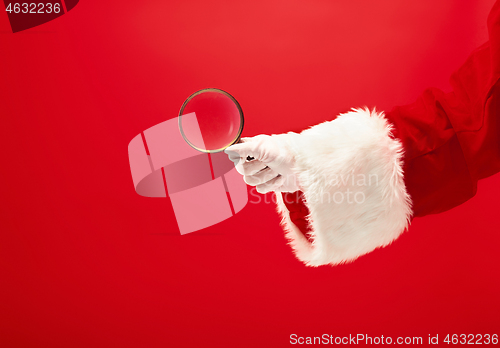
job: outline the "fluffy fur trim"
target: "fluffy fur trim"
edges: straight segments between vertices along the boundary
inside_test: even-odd
[[[389,244],[397,238],[408,226],[412,214],[410,197],[407,193],[403,179],[402,160],[403,151],[401,143],[391,135],[392,127],[385,118],[382,112],[371,111],[367,108],[352,110],[339,116],[334,120],[317,125],[304,131],[298,136],[294,137],[291,145],[296,155],[296,171],[310,213],[308,221],[312,230],[309,242],[290,219],[288,211],[282,200],[281,194],[277,194],[278,209],[282,216],[286,235],[297,257],[309,266],[317,266],[327,264],[334,265],[351,261],[362,255]]]

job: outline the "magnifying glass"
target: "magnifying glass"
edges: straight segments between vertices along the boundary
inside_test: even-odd
[[[220,152],[239,141],[243,129],[244,121],[243,112],[240,105],[233,96],[222,90],[214,88],[206,88],[198,91],[189,96],[183,104],[180,110],[178,119],[180,132],[185,141],[192,147],[199,151],[207,153],[215,153]]]

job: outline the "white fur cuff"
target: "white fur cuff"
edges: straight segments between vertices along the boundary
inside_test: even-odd
[[[339,116],[334,120],[317,125],[304,131],[293,139],[293,150],[296,155],[296,170],[309,212],[308,221],[312,230],[309,242],[290,219],[288,210],[283,203],[281,195],[277,193],[278,209],[282,215],[287,237],[297,257],[310,266],[329,264],[333,265],[350,261],[379,247],[386,246],[396,239],[408,226],[412,214],[410,197],[407,193],[403,179],[402,162],[402,144],[391,135],[392,127],[382,114],[366,109],[355,109]]]

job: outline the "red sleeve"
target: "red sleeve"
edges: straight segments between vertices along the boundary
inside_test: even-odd
[[[461,204],[475,195],[478,180],[492,175],[500,171],[500,93],[499,89],[500,65],[500,1],[497,1],[488,18],[489,41],[474,51],[461,68],[452,75],[450,80],[453,90],[447,94],[436,88],[427,89],[414,104],[393,108],[386,116],[395,126],[395,136],[402,141],[405,152],[404,161],[404,178],[406,187],[412,199],[414,217],[442,212]]]

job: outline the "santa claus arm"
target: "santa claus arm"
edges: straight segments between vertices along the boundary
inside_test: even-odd
[[[461,204],[475,194],[478,180],[500,171],[500,88],[498,81],[500,74],[500,1],[497,1],[488,19],[489,42],[477,49],[451,79],[452,91],[448,93],[433,88],[426,90],[414,104],[397,107],[386,114],[366,109],[354,109],[330,121],[315,126],[294,137],[290,147],[294,158],[293,169],[301,190],[293,193],[276,194],[287,237],[298,258],[310,266],[348,262],[379,247],[389,244],[405,230],[413,217],[442,212]]]
[[[500,87],[498,82],[500,74],[500,1],[496,2],[488,18],[489,42],[474,51],[467,61],[451,78],[452,92],[446,93],[434,88],[426,90],[414,104],[394,108],[386,114],[357,109],[339,116],[333,121],[315,126],[301,134],[301,145],[296,147],[297,168],[303,192],[278,194],[278,206],[288,238],[298,258],[310,265],[335,264],[351,260],[378,247],[387,245],[404,231],[411,218],[448,210],[468,200],[476,193],[477,181],[500,171]]]

